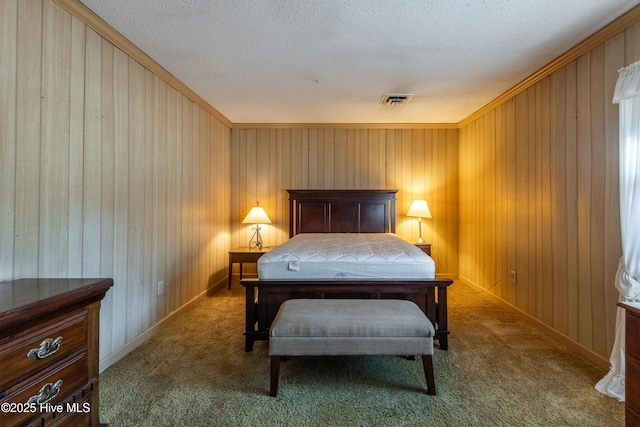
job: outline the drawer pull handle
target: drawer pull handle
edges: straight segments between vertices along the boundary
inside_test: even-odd
[[[53,354],[58,351],[61,345],[63,338],[60,336],[54,339],[50,338],[45,339],[40,345],[39,348],[32,349],[28,352],[27,357],[36,360],[45,358]]]
[[[45,384],[40,390],[38,394],[33,396],[29,398],[26,405],[34,404],[38,405],[46,403],[53,399],[60,391],[63,381],[59,380],[54,383],[56,384],[49,383]]]

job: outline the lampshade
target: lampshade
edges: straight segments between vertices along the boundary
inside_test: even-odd
[[[259,224],[271,224],[272,222],[267,215],[263,208],[259,206],[256,206],[251,209],[242,222],[242,223]]]
[[[406,215],[411,217],[426,218],[432,218],[429,208],[425,200],[414,200],[409,210]]]

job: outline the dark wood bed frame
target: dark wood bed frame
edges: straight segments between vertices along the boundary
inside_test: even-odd
[[[268,340],[270,327],[281,304],[287,300],[297,298],[368,298],[403,299],[413,301],[423,310],[436,329],[436,336],[441,350],[448,350],[447,287],[454,282],[450,279],[421,280],[417,279],[404,280],[373,279],[353,280],[265,280],[259,279],[242,279],[241,284],[246,288],[246,312],[245,351],[252,351],[255,340]],[[396,197],[397,190],[287,190],[289,194],[290,237],[303,233],[338,233],[342,232],[395,233]]]

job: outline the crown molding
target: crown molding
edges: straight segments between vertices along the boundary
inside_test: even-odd
[[[527,89],[569,63],[633,25],[640,22],[640,5],[635,7],[599,30],[595,33],[490,102],[458,123],[295,123],[233,123],[222,114],[165,69],[121,34],[105,22],[77,0],[52,0],[57,4],[90,27],[99,34],[173,87],[231,129],[323,129],[327,128],[342,129],[461,129],[493,109]]]
[[[139,63],[192,101],[228,127],[232,127],[232,122],[193,91],[115,29],[109,25],[85,6],[77,0],[52,0],[57,4],[96,32]]]
[[[459,129],[458,123],[235,123],[230,127],[233,129],[378,129],[382,130],[405,129]]]
[[[589,51],[617,35],[632,25],[640,22],[640,6],[637,6],[632,9],[610,23],[606,25],[595,33],[575,46],[504,93],[477,111],[461,121],[459,125],[460,128],[464,127],[496,107],[517,95]]]

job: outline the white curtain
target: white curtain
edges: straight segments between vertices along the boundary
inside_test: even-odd
[[[640,303],[640,61],[620,70],[613,101],[619,104],[620,108],[619,118],[620,206],[621,233],[623,253],[615,279],[615,285],[620,293],[620,300],[634,305]],[[611,368],[608,374],[598,382],[595,388],[602,393],[621,401],[625,401],[625,340],[624,309],[618,307],[617,312],[614,347],[610,356]]]

